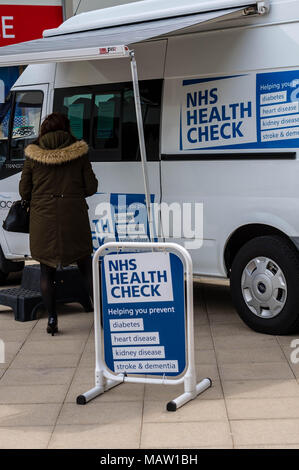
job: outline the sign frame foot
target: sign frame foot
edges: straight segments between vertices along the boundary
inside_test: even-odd
[[[212,387],[212,381],[210,378],[206,378],[197,384],[195,389],[193,392],[189,392],[185,391],[183,394],[169,402],[168,402],[166,407],[167,411],[171,412],[175,412],[179,408],[195,398],[209,388]]]
[[[103,387],[97,386],[95,386],[95,387],[86,392],[85,393],[78,396],[77,395],[76,403],[79,405],[84,405],[86,404],[94,398],[98,396],[104,392],[104,391]]]
[[[93,399],[114,387],[123,383],[123,380],[119,381],[107,379],[105,382],[104,387],[98,385],[83,394],[77,396],[76,403],[79,405],[84,405],[86,404]]]

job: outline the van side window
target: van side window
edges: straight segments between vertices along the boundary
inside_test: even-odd
[[[90,120],[92,105],[92,93],[86,94],[81,94],[76,94],[69,96],[65,96],[63,102],[63,107],[59,110],[64,114],[66,114],[70,121],[71,129],[73,134],[77,139],[82,140],[88,141],[89,139]]]
[[[107,149],[113,149],[115,150],[120,148],[121,137],[120,126],[120,115],[122,95],[120,92],[111,93],[107,93],[95,94],[94,102],[93,123],[93,148],[102,150]]]
[[[132,83],[119,83],[81,87],[56,89],[54,97],[54,111],[64,113],[69,117],[73,134],[79,139],[84,139],[89,145],[89,154],[91,161],[133,161],[140,160],[139,144],[133,88]],[[159,160],[159,142],[162,84],[162,80],[148,80],[140,82],[140,93],[148,160]]]
[[[144,81],[140,82],[140,94],[146,146],[148,160],[159,160],[159,146],[160,124],[161,102],[162,80],[152,80],[150,81]],[[123,95],[122,134],[122,146],[123,160],[131,161],[140,160],[140,156],[138,132],[136,118],[134,95],[132,86],[125,88]]]
[[[12,124],[11,143],[10,154],[11,160],[24,160],[24,148],[38,137],[41,117],[43,98],[43,92],[39,91],[27,91],[25,92],[16,92],[15,97],[13,120]]]

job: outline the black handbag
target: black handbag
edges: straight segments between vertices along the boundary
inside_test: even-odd
[[[7,231],[14,232],[29,233],[29,202],[24,200],[18,200],[13,203],[8,213],[6,218],[3,222],[3,228]]]

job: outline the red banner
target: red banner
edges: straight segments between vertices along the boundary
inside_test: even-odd
[[[0,46],[5,46],[11,44],[27,41],[34,39],[41,38],[43,30],[57,27],[63,22],[62,13],[62,7],[58,6],[26,5],[0,5]]]

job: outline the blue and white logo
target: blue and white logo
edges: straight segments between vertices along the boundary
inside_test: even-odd
[[[292,148],[299,147],[299,71],[294,70],[290,71],[239,75],[232,76],[184,80],[182,84],[182,90],[180,114],[180,150],[235,149]]]

